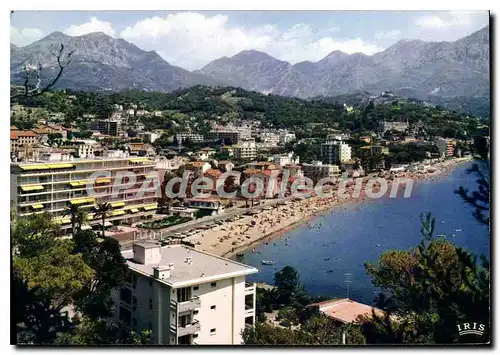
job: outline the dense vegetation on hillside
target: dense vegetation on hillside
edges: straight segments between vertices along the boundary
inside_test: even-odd
[[[322,137],[334,129],[362,132],[376,129],[380,121],[408,120],[410,125],[421,128],[426,135],[432,136],[436,135],[455,138],[464,138],[476,135],[487,135],[489,130],[487,121],[456,112],[412,101],[397,99],[388,103],[376,104],[372,101],[360,103],[349,113],[344,107],[344,102],[328,100],[315,100],[311,101],[263,94],[236,88],[198,86],[169,93],[148,92],[132,90],[109,94],[81,92],[53,92],[33,98],[20,98],[15,102],[28,107],[44,108],[52,112],[63,112],[67,123],[72,122],[83,125],[86,119],[77,119],[84,114],[91,114],[101,118],[107,118],[113,112],[115,104],[122,105],[125,110],[134,106],[149,111],[162,111],[162,116],[143,116],[134,119],[140,120],[145,124],[147,129],[170,129],[174,132],[189,127],[201,132],[206,131],[207,127],[203,122],[208,119],[215,119],[222,123],[234,122],[243,119],[259,119],[264,126],[278,128],[290,128],[296,130],[299,138],[311,136]]]

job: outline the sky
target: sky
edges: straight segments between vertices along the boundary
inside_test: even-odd
[[[487,11],[258,11],[192,11],[16,11],[11,16],[11,43],[20,46],[25,46],[55,31],[60,31],[72,36],[78,36],[93,32],[103,32],[115,38],[122,38],[144,50],[154,50],[171,64],[191,70],[199,69],[212,60],[225,56],[230,57],[244,50],[253,49],[263,51],[276,58],[293,64],[302,61],[318,61],[336,49],[350,54],[360,52],[370,55],[385,49],[401,39],[419,39],[427,41],[455,41],[489,24],[489,15]]]

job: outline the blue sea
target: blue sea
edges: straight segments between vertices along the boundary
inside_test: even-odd
[[[440,179],[415,182],[410,198],[404,198],[401,190],[397,198],[384,198],[358,203],[353,202],[336,207],[328,213],[312,220],[306,225],[302,225],[265,244],[258,245],[255,251],[248,251],[238,260],[259,268],[259,273],[251,276],[248,281],[273,283],[274,273],[289,264],[298,270],[302,282],[309,293],[331,297],[348,297],[366,303],[372,303],[376,292],[363,265],[365,261],[376,261],[386,249],[408,249],[417,245],[421,239],[420,213],[431,212],[436,220],[435,235],[444,234],[457,245],[465,247],[478,255],[483,254],[490,258],[490,246],[489,231],[487,227],[478,223],[472,215],[473,210],[460,199],[454,192],[461,184],[472,190],[476,189],[475,175],[465,173],[472,163],[460,165],[448,175]],[[271,266],[262,265],[262,260],[272,260],[276,264]]]

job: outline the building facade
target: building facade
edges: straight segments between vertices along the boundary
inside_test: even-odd
[[[73,159],[69,156],[58,153],[43,156],[43,160],[33,163],[11,163],[11,204],[19,217],[30,215],[36,213],[48,212],[56,223],[60,224],[63,231],[69,232],[71,228],[70,218],[67,214],[68,208],[72,205],[78,205],[88,211],[88,224],[93,225],[101,222],[94,218],[96,203],[109,202],[113,208],[106,220],[111,223],[118,224],[123,222],[130,223],[146,218],[156,212],[157,206],[156,202],[158,178],[155,169],[157,163],[146,158],[137,158],[129,157],[123,154],[119,157],[104,157],[89,159]],[[136,183],[133,187],[128,187],[122,178],[115,182],[118,173],[125,171],[135,173],[137,178]],[[97,172],[102,172],[101,176],[90,182],[90,176]],[[89,194],[88,187],[94,188],[94,194]],[[113,196],[113,187],[117,193]],[[51,159],[56,155],[56,159]]]
[[[295,165],[299,164],[299,157],[294,154],[293,152],[288,152],[290,153],[281,154],[277,154],[273,156],[273,160],[275,164],[282,166],[289,165]]]
[[[242,135],[240,131],[232,130],[222,130],[218,131],[211,131],[206,134],[206,138],[209,140],[230,140],[231,144],[238,144],[242,138]]]
[[[204,140],[204,136],[199,134],[187,133],[182,133],[177,135],[179,137],[176,139],[180,139],[179,138],[183,141],[185,141],[187,139],[192,142],[196,143],[203,142]]]
[[[334,141],[328,141],[321,145],[321,155],[325,163],[339,165],[351,159],[351,147],[347,144],[340,140]]]
[[[246,140],[238,144],[231,147],[232,149],[234,158],[239,159],[255,159],[257,156],[257,149],[256,144],[254,140]]]
[[[104,134],[112,136],[120,136],[122,133],[121,126],[121,122],[117,120],[99,120],[101,121],[97,121],[92,128],[98,131],[102,134]]]
[[[252,326],[255,321],[255,285],[246,282],[246,276],[258,272],[255,268],[185,246],[181,244],[163,246],[151,243],[136,243],[131,250],[121,253],[127,261],[129,276],[127,284],[122,288],[114,292],[113,298],[116,305],[114,318],[122,320],[138,331],[148,329],[152,331],[152,343],[158,345],[232,345],[243,344],[242,333],[246,326]]]
[[[331,178],[338,177],[341,173],[340,169],[338,165],[326,164],[321,163],[323,162],[314,162],[310,164],[302,164],[302,168],[304,176],[310,178],[314,181],[316,181],[322,178]]]
[[[456,144],[456,140],[452,139],[438,138],[435,143],[438,149],[440,156],[444,158],[445,157],[450,157],[454,156],[455,148]]]
[[[385,133],[386,131],[393,130],[400,132],[404,132],[409,129],[409,125],[408,121],[404,122],[397,121],[389,122],[388,122],[384,120],[384,121],[379,122],[379,126],[378,128],[380,133]]]

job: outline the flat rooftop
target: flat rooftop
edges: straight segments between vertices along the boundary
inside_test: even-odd
[[[327,301],[312,304],[307,307],[317,306],[321,312],[334,319],[344,323],[351,323],[355,322],[359,315],[363,315],[371,317],[373,309],[377,315],[382,315],[383,311],[377,308],[364,304],[345,298],[341,299],[335,299]]]
[[[161,247],[161,258],[160,262],[146,265],[138,263],[133,260],[133,250],[122,251],[122,255],[125,259],[130,269],[149,276],[153,276],[153,267],[167,264],[174,263],[173,269],[169,278],[164,280],[156,280],[175,288],[180,287],[203,283],[240,276],[243,276],[259,272],[256,268],[211,254],[180,244],[174,244]],[[142,246],[153,246],[158,244],[152,243],[141,243]],[[186,257],[191,257],[191,265],[186,262]]]

